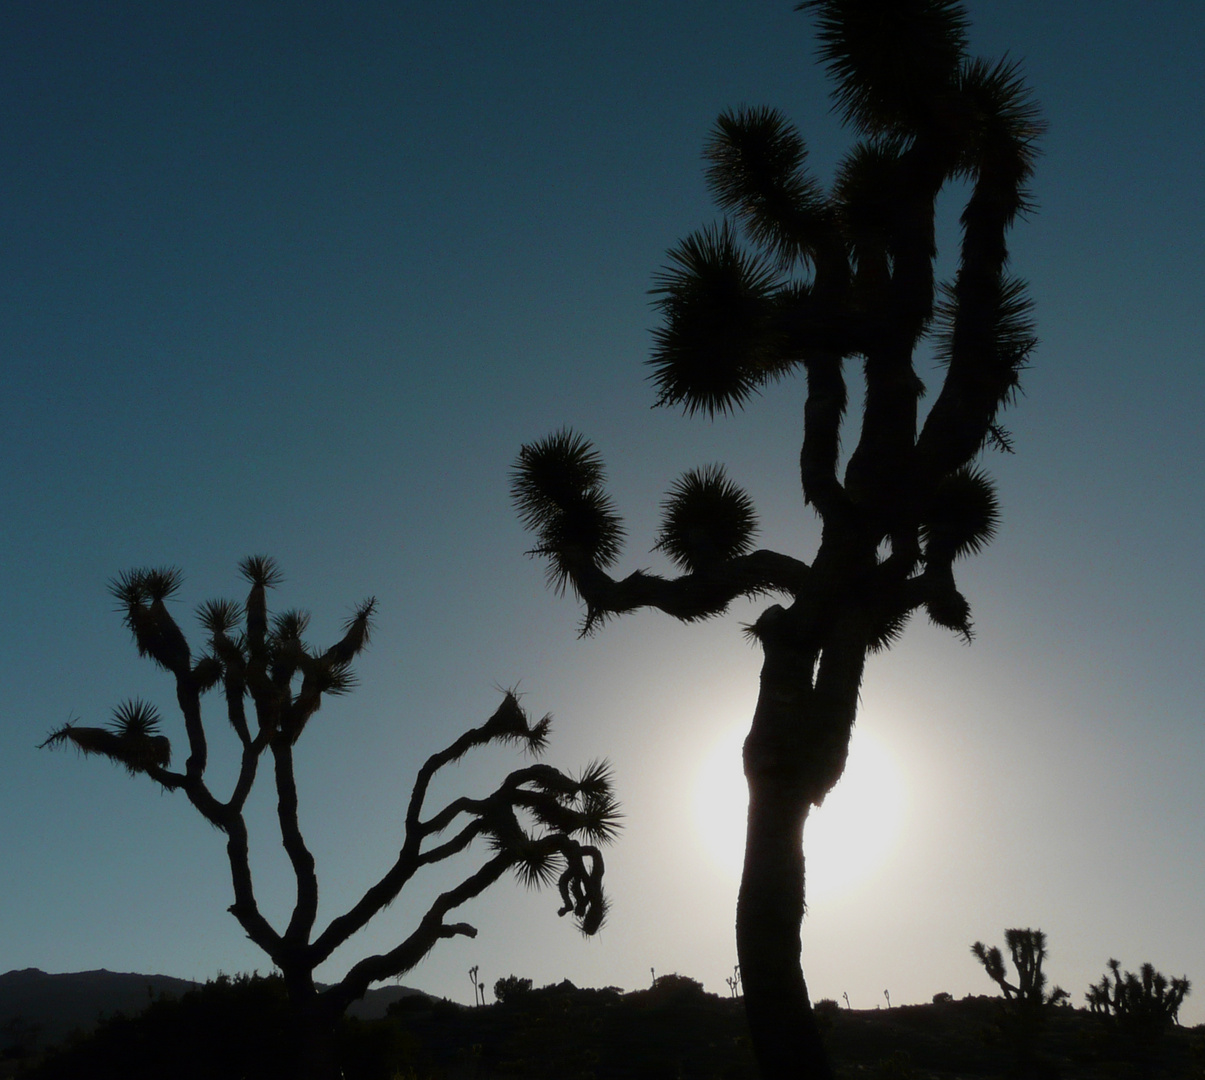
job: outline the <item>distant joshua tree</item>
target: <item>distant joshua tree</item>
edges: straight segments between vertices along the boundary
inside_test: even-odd
[[[981,942],[975,942],[971,947],[971,951],[984,967],[988,976],[1000,986],[1007,1001],[1014,1003],[1021,1009],[1038,1009],[1043,1006],[1058,1004],[1070,996],[1058,985],[1047,995],[1045,991],[1046,977],[1042,970],[1042,963],[1047,958],[1046,936],[1042,930],[1013,928],[1005,931],[1005,938],[1017,975],[1016,985],[1008,981],[1001,951],[996,945],[988,948]]]
[[[1123,974],[1117,959],[1109,959],[1107,966],[1113,977],[1111,983],[1108,972],[1102,976],[1101,982],[1090,986],[1086,996],[1091,1011],[1108,1017],[1120,1027],[1141,1039],[1153,1039],[1166,1028],[1178,1023],[1178,1013],[1192,986],[1187,977],[1169,979],[1155,970],[1151,963],[1143,963],[1139,974],[1127,971]]]
[[[782,112],[746,107],[720,116],[706,149],[709,185],[729,221],[694,233],[673,249],[655,287],[663,319],[650,363],[658,403],[713,417],[745,406],[761,389],[800,374],[806,379],[798,475],[802,498],[821,518],[821,540],[811,559],[754,547],[757,520],[751,499],[715,464],[688,472],[669,488],[656,547],[677,567],[673,578],[638,569],[622,579],[608,573],[622,551],[624,527],[605,488],[603,462],[589,442],[568,429],[521,448],[514,475],[513,497],[555,589],[571,588],[584,604],[584,635],[624,613],[652,607],[686,623],[718,616],[738,597],[780,596],[747,630],[764,654],[759,697],[742,755],[750,795],[744,868],[737,909],[737,948],[753,1045],[763,1077],[828,1077],[832,1074],[814,1021],[800,964],[804,895],[803,824],[843,775],[866,657],[896,641],[915,610],[969,641],[972,631],[970,604],[955,584],[954,562],[990,542],[1000,515],[992,481],[976,463],[985,447],[1012,448],[999,413],[1013,398],[1035,341],[1024,284],[1008,272],[1007,233],[1029,203],[1026,190],[1042,125],[1016,64],[971,57],[964,6],[952,0],[804,0],[819,22],[820,54],[835,81],[835,106],[859,137],[827,193],[807,169],[805,141]],[[958,270],[947,284],[935,279],[935,206],[939,193],[954,181],[967,183]],[[860,366],[866,388],[860,430],[840,476],[850,361]],[[923,383],[916,366],[931,346],[936,356],[938,391],[922,422]]]
[[[476,747],[513,742],[538,755],[548,741],[550,717],[531,723],[513,692],[507,692],[494,715],[427,759],[417,774],[402,824],[403,842],[397,859],[357,902],[317,932],[318,884],[315,861],[300,831],[293,755],[299,739],[325,697],[345,693],[355,686],[351,663],[368,643],[375,599],[363,601],[346,624],[343,638],[325,651],[303,642],[309,615],[294,609],[269,617],[265,593],[282,579],[273,560],[256,556],[240,564],[251,591],[242,605],[224,599],[203,604],[197,613],[208,637],[208,649],[195,657],[165,603],[180,588],[181,574],[175,569],[140,569],[123,574],[110,585],[140,652],[173,676],[189,752],[182,771],[171,770],[172,748],[154,707],[136,698],[117,707],[107,729],[68,724],[52,733],[42,746],[71,745],[148,776],[168,791],[182,791],[204,818],[224,833],[235,901],[229,909],[247,934],[281,970],[298,1026],[296,1075],[324,1080],[339,1075],[333,1058],[332,1037],[336,1020],[374,983],[399,976],[414,967],[440,939],[477,934],[469,923],[448,921],[446,916],[511,871],[529,887],[557,883],[563,903],[559,914],[573,914],[582,933],[595,934],[604,919],[603,860],[597,845],[615,837],[619,818],[607,763],[594,763],[576,778],[542,763],[514,771],[488,796],[459,798],[425,816],[424,804],[433,775]],[[474,872],[436,898],[411,934],[390,951],[359,960],[337,984],[318,991],[313,970],[396,898],[418,871],[467,850],[476,838],[484,842],[490,855]],[[244,810],[265,754],[272,762],[281,839],[297,884],[292,916],[281,931],[260,912],[253,888]],[[231,795],[223,802],[205,782],[208,747],[201,697],[215,688],[224,698],[226,718],[241,748],[241,764]],[[436,840],[451,827],[457,829],[449,839]]]
[[[733,973],[731,976],[725,978],[725,981],[730,991],[730,994],[734,999],[740,995],[740,987],[741,981],[739,964],[734,966]]]

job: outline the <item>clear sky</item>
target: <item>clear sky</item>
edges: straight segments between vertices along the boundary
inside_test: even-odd
[[[300,743],[301,816],[319,861],[324,913],[335,914],[392,859],[412,775],[425,756],[492,712],[502,687],[519,684],[532,711],[557,716],[549,761],[569,768],[610,756],[628,827],[607,860],[612,916],[600,937],[585,941],[555,915],[556,898],[503,883],[465,912],[481,936],[443,944],[404,982],[469,1001],[467,971],[633,989],[674,970],[721,992],[734,963],[735,879],[722,835],[740,815],[736,749],[756,696],[759,655],[739,633],[753,607],[695,628],[643,612],[578,641],[576,604],[549,593],[508,502],[508,472],[519,446],[568,422],[598,444],[631,536],[621,569],[661,565],[651,548],[660,496],[683,469],[719,460],[757,498],[765,543],[809,558],[817,532],[796,485],[802,384],[777,384],[739,416],[714,422],[649,408],[650,278],[679,237],[716,218],[703,184],[699,148],[725,106],[774,104],[796,120],[826,180],[848,141],[830,111],[808,19],[787,0],[536,3],[43,2],[0,6],[0,355],[3,359],[0,700],[0,968],[152,970],[191,978],[268,966],[233,921],[222,841],[184,801],[103,762],[33,748],[69,716],[100,724],[119,700],[141,694],[172,715],[168,677],[137,655],[105,589],[113,574],[138,565],[177,564],[187,575],[177,614],[200,644],[190,612],[204,598],[242,595],[238,559],[270,552],[287,574],[275,603],[311,609],[315,641],[332,641],[352,604],[375,593],[382,613],[357,693],[323,708]],[[979,632],[971,647],[917,619],[895,650],[870,661],[850,771],[816,833],[803,956],[812,993],[867,1007],[993,990],[968,948],[1015,925],[1048,932],[1048,973],[1078,1000],[1110,956],[1198,981],[1182,1016],[1205,1021],[1205,739],[1202,649],[1205,276],[1203,6],[1190,0],[972,2],[974,51],[1021,58],[1050,126],[1034,187],[1041,212],[1013,232],[1014,269],[1031,280],[1042,341],[1009,424],[1018,453],[990,457],[1005,511],[999,539],[961,572]],[[252,836],[268,911],[283,912],[289,883],[263,792]],[[417,918],[434,885],[400,900],[320,975],[394,942]],[[455,769],[445,792],[483,791],[512,761],[491,755]],[[956,238],[954,197],[942,206],[944,240]]]

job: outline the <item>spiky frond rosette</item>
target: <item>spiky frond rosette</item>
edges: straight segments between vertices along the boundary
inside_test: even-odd
[[[970,603],[954,584],[952,575],[946,575],[940,584],[932,587],[924,603],[926,613],[935,626],[954,631],[968,643],[973,639],[973,628]]]
[[[174,595],[182,583],[182,574],[177,568],[140,568],[123,573],[110,582],[109,591],[118,601],[124,616],[123,620],[134,636],[140,655],[149,657],[166,670],[179,674],[190,667],[190,654],[184,636],[166,608],[164,601]]]
[[[654,348],[649,363],[659,405],[682,405],[689,415],[700,411],[710,416],[739,409],[768,380],[781,376],[792,364],[782,355],[783,336],[775,321],[775,295],[781,283],[774,264],[741,248],[732,227],[726,223],[692,234],[669,252],[669,265],[655,275],[653,292],[664,324],[654,331]]]
[[[780,267],[787,270],[810,255],[822,242],[821,234],[827,229],[825,200],[820,186],[806,171],[806,147],[796,128],[777,110],[763,107],[722,113],[703,153],[708,162],[707,181],[720,207],[733,215],[742,224],[751,241],[777,256]]]
[[[614,793],[613,767],[607,759],[590,762],[577,779],[576,806],[581,819],[574,832],[593,844],[609,844],[617,838],[622,826],[623,815]]]
[[[966,51],[968,22],[962,3],[957,0],[806,0],[797,7],[815,12],[820,43],[819,56],[834,80],[833,100],[846,121],[864,134],[900,138],[911,136],[932,124],[935,102],[950,94]]]
[[[240,562],[239,567],[241,574],[249,583],[266,588],[272,588],[280,584],[284,579],[276,560],[272,557],[263,555],[249,556]]]
[[[343,623],[344,637],[329,649],[325,655],[331,662],[344,664],[348,663],[363,651],[370,643],[377,604],[376,597],[369,597],[357,605],[352,615]]]
[[[560,592],[570,578],[572,562],[576,559],[597,567],[611,566],[620,553],[624,531],[611,499],[603,488],[604,474],[600,457],[588,441],[567,427],[540,441],[522,447],[512,477],[511,495],[525,526],[537,534],[538,544],[531,554],[547,556],[549,581]]]
[[[991,477],[975,467],[964,467],[942,480],[934,491],[932,499],[923,516],[920,531],[926,558],[931,563],[946,565],[968,554],[976,554],[994,538],[1000,518],[1000,508]]]
[[[116,707],[114,711],[112,725],[114,731],[119,737],[135,739],[152,737],[159,734],[160,716],[157,709],[152,705],[140,699],[132,699]]]
[[[985,166],[995,171],[1004,224],[1011,227],[1015,215],[1033,208],[1025,185],[1033,174],[1037,156],[1037,143],[1046,130],[1039,108],[1024,80],[1019,62],[1005,59],[993,63],[984,59],[973,59],[964,64],[959,76],[959,96],[966,104],[970,116],[966,126],[961,171],[966,175],[974,175]]]
[[[858,273],[877,269],[876,258],[893,254],[901,237],[898,205],[895,197],[900,183],[900,150],[896,147],[882,143],[864,142],[856,145],[840,163],[834,183],[833,199],[834,211]]]
[[[153,568],[143,567],[121,573],[109,582],[109,592],[124,607],[137,604],[149,604],[155,601],[163,601],[174,595],[183,583],[183,571],[174,567],[163,567]]]
[[[498,708],[481,730],[484,739],[519,744],[528,752],[537,757],[546,749],[552,722],[551,714],[546,714],[533,724],[519,702],[519,694],[512,689],[506,691]]]
[[[197,617],[203,628],[212,636],[226,636],[237,627],[243,615],[242,606],[236,602],[228,600],[211,600],[202,603],[197,610]]]
[[[69,723],[51,733],[40,747],[53,747],[69,743],[83,753],[101,755],[122,766],[131,774],[167,767],[171,760],[170,741],[159,732],[160,717],[155,707],[138,698],[123,703],[114,709],[112,720],[107,728],[86,727]]]
[[[274,637],[281,641],[301,642],[302,637],[307,629],[311,618],[310,613],[296,609],[291,609],[272,615],[272,630]]]
[[[663,551],[673,562],[687,572],[695,572],[717,565],[751,550],[757,527],[756,513],[751,498],[727,477],[721,465],[710,465],[686,473],[673,484],[663,504],[663,520],[654,549]]]
[[[998,275],[985,280],[961,270],[954,284],[941,284],[939,298],[934,308],[934,338],[936,358],[945,366],[957,364],[972,366],[978,371],[983,396],[994,405],[1007,403],[1019,384],[1019,376],[1037,343],[1032,301],[1024,281],[1010,276]]]

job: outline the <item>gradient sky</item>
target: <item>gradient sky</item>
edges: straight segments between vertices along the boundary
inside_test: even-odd
[[[716,803],[756,696],[759,655],[739,633],[754,606],[695,628],[643,612],[578,641],[576,604],[547,591],[507,499],[508,473],[519,446],[568,422],[598,444],[631,536],[620,570],[661,565],[651,548],[660,496],[683,469],[719,460],[757,499],[764,543],[810,558],[818,533],[796,485],[802,383],[776,384],[739,416],[713,422],[648,408],[649,286],[668,246],[716,216],[704,187],[699,150],[717,113],[737,104],[780,106],[797,122],[826,181],[848,141],[831,112],[808,21],[788,0],[536,3],[43,2],[0,6],[0,186],[3,485],[0,650],[0,969],[153,971],[194,978],[268,966],[225,910],[231,899],[221,838],[185,802],[102,761],[34,750],[48,730],[73,716],[97,724],[126,696],[158,701],[176,735],[168,677],[137,656],[105,586],[130,566],[175,564],[187,574],[177,613],[199,645],[190,610],[207,597],[243,595],[236,562],[249,553],[275,554],[287,577],[274,602],[313,611],[313,639],[326,644],[357,599],[376,594],[381,618],[356,694],[325,706],[299,746],[303,824],[317,853],[325,914],[344,907],[394,857],[408,785],[421,760],[494,710],[502,686],[520,685],[530,710],[557,716],[549,761],[569,768],[608,755],[628,819],[607,863],[612,916],[600,937],[584,941],[555,911],[558,899],[502,882],[465,912],[481,936],[442,944],[404,983],[469,1001],[467,971],[636,989],[655,971],[689,974],[719,993],[734,963],[735,880],[700,827],[699,802]],[[855,1008],[993,991],[967,947],[1020,925],[1048,932],[1048,974],[1078,1001],[1110,957],[1197,980],[1182,1017],[1205,1021],[1205,742],[1202,631],[1205,212],[1202,201],[1205,7],[1191,0],[973,2],[973,50],[1021,58],[1050,126],[1034,187],[1041,211],[1012,234],[1013,268],[1031,281],[1042,342],[1008,423],[1018,454],[990,456],[1005,512],[999,539],[961,572],[978,627],[972,647],[916,619],[897,648],[870,661],[858,729],[888,772],[860,842],[886,850],[857,883],[842,889],[815,858],[803,958],[813,997],[848,995]],[[267,912],[284,911],[289,881],[264,790],[255,801],[254,845]],[[319,975],[394,943],[416,920],[438,879],[405,895]],[[453,769],[443,792],[481,791],[513,763],[501,753]],[[959,207],[942,203],[945,269]]]

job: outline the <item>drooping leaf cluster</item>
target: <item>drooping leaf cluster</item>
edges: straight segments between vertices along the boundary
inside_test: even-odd
[[[572,576],[571,561],[576,560],[602,567],[611,566],[620,552],[624,533],[622,524],[603,486],[606,477],[600,457],[584,438],[564,428],[536,445],[522,447],[512,491],[523,524],[540,538],[532,553],[548,557],[548,582],[560,593]]]

